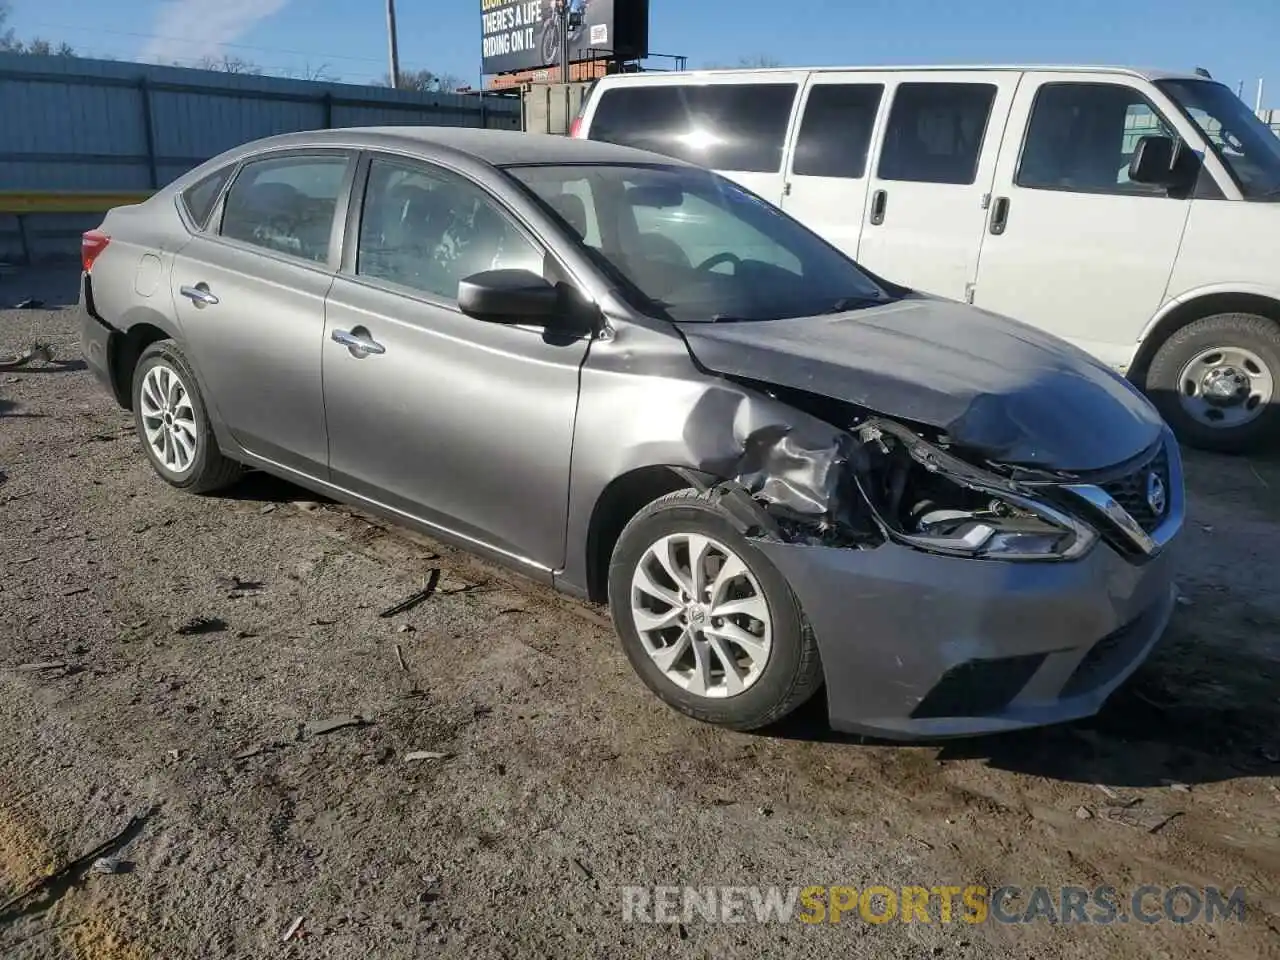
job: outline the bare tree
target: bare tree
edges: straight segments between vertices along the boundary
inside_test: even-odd
[[[422,92],[444,93],[456,91],[461,81],[456,77],[446,74],[437,74],[429,70],[423,69],[414,71],[400,71],[396,86],[400,89]],[[389,75],[385,75],[374,85],[387,87],[391,86]]]
[[[742,55],[735,64],[721,63],[710,63],[706,65],[705,69],[762,69],[778,67],[782,65],[780,61],[770,56],[764,54]]]
[[[0,0],[0,52],[21,53],[44,56],[54,55],[68,57],[76,55],[73,48],[65,42],[55,45],[49,41],[37,37],[26,43],[17,38],[14,29],[5,27],[11,11],[8,0]]]
[[[203,57],[191,65],[197,69],[209,70],[233,74],[250,74],[259,75],[264,72],[257,64],[240,57],[233,57],[224,53],[220,58],[209,55]]]
[[[301,68],[289,71],[287,75],[295,79],[320,82],[338,82],[340,78],[326,62],[314,67],[307,61]]]

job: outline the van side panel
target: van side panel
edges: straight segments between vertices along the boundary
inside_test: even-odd
[[[864,224],[872,157],[871,150],[885,113],[887,76],[857,72],[820,72],[812,75],[801,102],[788,153],[783,209],[855,259]]]
[[[1141,136],[1166,132],[1181,133],[1172,110],[1160,106],[1157,90],[1146,82],[1121,76],[1039,72],[1026,74],[1017,92],[994,183],[993,206],[1001,205],[1006,220],[1002,231],[984,233],[974,299],[976,305],[1023,320],[1071,341],[1118,369],[1128,367],[1145,324],[1163,301],[1192,201],[1169,196],[1167,190],[1129,182],[1128,162]]]
[[[1280,204],[1195,198],[1192,203],[1182,243],[1168,286],[1170,298],[1185,299],[1211,288],[1217,292],[1240,292],[1270,297],[1280,307]]]
[[[986,216],[983,202],[990,189],[1001,139],[1019,74],[1011,71],[899,72],[886,75],[890,104],[886,121],[880,125],[878,148],[870,180],[870,198],[856,258],[879,275],[926,292],[962,301],[977,271],[979,247]]]

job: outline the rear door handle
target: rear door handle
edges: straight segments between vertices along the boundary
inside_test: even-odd
[[[870,223],[873,225],[879,225],[884,222],[887,205],[887,191],[880,189],[875,191],[872,197],[870,212]]]
[[[347,347],[355,355],[380,355],[386,353],[383,345],[371,339],[363,328],[358,327],[351,331],[336,329],[331,332],[331,339],[335,342]]]
[[[997,197],[993,203],[989,229],[992,235],[1002,235],[1007,227],[1010,202],[1008,197]]]
[[[190,299],[196,306],[215,305],[219,303],[219,298],[210,292],[206,284],[201,283],[194,286],[181,286],[180,291],[181,295]]]

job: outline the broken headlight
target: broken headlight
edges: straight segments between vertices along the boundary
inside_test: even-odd
[[[1098,536],[1087,524],[1034,497],[1016,483],[967,463],[897,424],[876,419],[858,429],[864,453],[854,470],[858,485],[888,538],[932,553],[996,560],[1072,560],[1091,549]]]

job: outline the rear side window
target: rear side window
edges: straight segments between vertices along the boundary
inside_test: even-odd
[[[796,147],[793,170],[796,175],[857,179],[864,177],[871,138],[884,87],[880,84],[821,84],[813,86],[807,98]]]
[[[959,184],[974,184],[983,141],[996,92],[994,84],[924,82],[900,84],[895,93],[878,168],[879,178],[887,180]]]
[[[349,160],[342,156],[293,156],[247,162],[228,191],[221,226],[221,235],[270,250],[322,263],[327,259],[331,231]]]
[[[231,173],[231,167],[226,167],[206,176],[182,192],[181,197],[184,207],[194,223],[201,229],[205,227],[216,201]]]
[[[608,88],[601,96],[589,130],[590,139],[612,142],[660,153],[718,170],[741,172],[779,172],[788,125],[798,88],[796,84],[773,84],[655,85]]]

